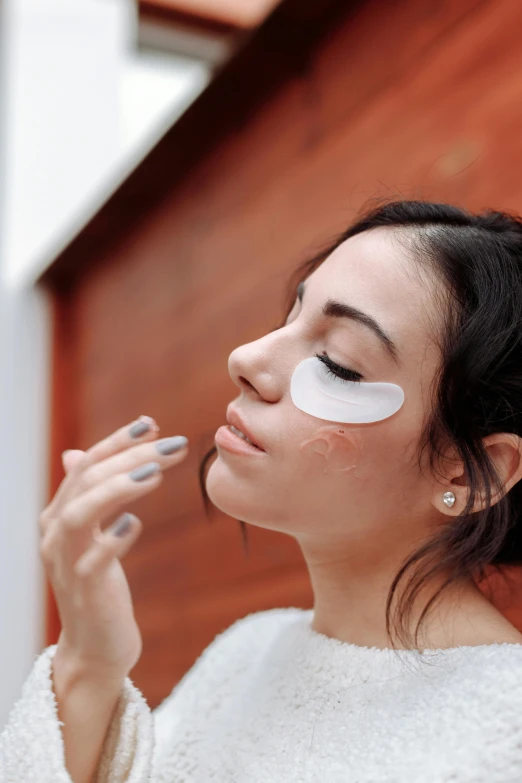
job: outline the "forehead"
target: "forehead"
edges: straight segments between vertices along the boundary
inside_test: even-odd
[[[358,308],[372,315],[383,327],[397,344],[402,360],[417,360],[426,350],[434,329],[438,331],[442,326],[440,307],[437,303],[436,290],[441,285],[432,273],[417,260],[405,236],[395,229],[377,228],[354,236],[342,243],[306,280],[306,297],[319,308],[327,298],[335,299]]]

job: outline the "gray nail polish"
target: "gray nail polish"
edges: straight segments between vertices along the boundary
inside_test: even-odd
[[[130,426],[129,433],[132,438],[137,438],[141,436],[150,430],[150,424],[144,421],[140,421]]]
[[[131,515],[127,512],[126,512],[115,522],[111,532],[114,536],[121,537],[125,535],[130,531],[131,525]]]
[[[150,477],[161,470],[161,466],[157,462],[153,462],[140,466],[132,471],[128,474],[131,479],[135,481],[141,481],[146,479]]]
[[[155,444],[158,452],[163,455],[167,455],[175,452],[187,445],[188,439],[184,436],[175,436],[173,437],[165,438],[159,441]]]

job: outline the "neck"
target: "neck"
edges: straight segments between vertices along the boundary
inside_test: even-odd
[[[385,613],[388,591],[399,566],[398,561],[392,565],[384,560],[372,563],[359,558],[343,554],[341,550],[329,551],[308,546],[300,542],[310,576],[314,597],[314,611],[313,630],[339,640],[366,647],[390,648],[393,644],[386,631]],[[419,631],[417,647],[413,641],[415,629],[423,609],[447,577],[443,576],[423,587],[416,600],[406,627],[410,641],[400,641],[394,638],[396,648],[441,649],[466,645],[472,646],[505,641],[522,642],[522,636],[486,598],[472,580],[465,580],[447,587],[425,617]],[[410,573],[400,581],[392,603],[392,629],[393,625],[393,611]]]

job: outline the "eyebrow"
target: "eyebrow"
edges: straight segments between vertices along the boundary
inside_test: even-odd
[[[372,330],[376,335],[387,352],[396,364],[400,364],[398,356],[399,352],[397,346],[393,340],[373,317],[355,307],[328,298],[322,309],[323,316],[331,318],[346,318],[360,323]],[[297,296],[301,304],[305,291],[305,282],[300,282],[297,287]]]

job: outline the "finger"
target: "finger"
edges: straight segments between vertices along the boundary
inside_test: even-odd
[[[96,537],[95,543],[78,559],[74,566],[75,575],[82,578],[98,576],[115,558],[122,559],[142,533],[143,526],[141,521],[136,515],[126,512],[116,519],[110,527]]]
[[[160,428],[150,416],[140,416],[138,420],[131,425],[126,425],[120,428],[106,438],[100,441],[86,451],[86,466],[105,459],[126,449],[138,441],[142,442],[156,435]]]
[[[67,535],[83,534],[82,541],[86,531],[92,530],[102,524],[114,514],[119,511],[122,505],[126,505],[154,488],[161,482],[163,475],[159,462],[152,462],[140,466],[137,472],[125,473],[115,475],[70,500],[63,508],[59,519],[55,525],[60,532],[65,531]],[[137,476],[133,480],[132,475]]]
[[[84,452],[82,458],[78,457],[66,475],[48,506],[48,514],[53,517],[58,516],[60,510],[67,501],[74,491],[74,487],[78,476],[86,467],[106,457],[117,453],[139,442],[145,442],[149,439],[154,438],[159,431],[159,427],[151,417],[142,416],[130,425],[128,424],[113,433]],[[144,429],[148,424],[148,430]]]
[[[84,453],[82,450],[66,450],[61,454],[63,468],[66,475],[81,459]],[[54,500],[44,509],[42,511],[39,518],[39,529],[42,536],[47,532],[51,521],[51,518],[54,514]]]
[[[118,454],[85,468],[77,483],[76,490],[77,496],[100,484],[112,476],[124,473],[129,473],[133,470],[149,462],[159,462],[162,468],[167,468],[179,463],[186,458],[188,451],[188,438],[180,435],[161,439],[150,443],[141,444],[127,449]]]
[[[100,518],[89,518],[92,513],[91,500],[102,486],[106,485],[108,480],[115,476],[122,475],[132,477],[135,471],[141,471],[152,465],[158,465],[161,470],[172,467],[185,459],[188,452],[188,440],[183,435],[162,439],[151,444],[144,444],[128,449],[120,454],[84,469],[77,477],[73,495],[72,490],[60,509],[53,514],[48,506],[40,516],[40,533],[46,536],[51,529],[58,533],[63,519],[66,528],[70,525],[66,520],[71,517],[70,528],[75,529],[81,527],[84,532],[83,538],[75,537],[74,549],[84,550],[85,544],[85,535],[91,536],[100,524]],[[85,504],[73,504],[74,500],[84,497]],[[126,496],[120,498],[120,503],[125,501]],[[104,509],[106,519],[108,511]],[[80,521],[83,516],[84,522]]]
[[[62,464],[66,475],[74,465],[77,464],[78,460],[81,459],[84,452],[83,450],[66,450],[61,454],[62,460]]]

